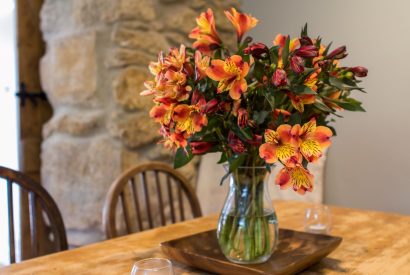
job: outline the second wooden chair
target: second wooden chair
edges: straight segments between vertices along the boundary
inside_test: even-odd
[[[103,208],[103,225],[107,238],[113,238],[124,234],[128,234],[149,229],[160,226],[185,220],[190,217],[199,217],[202,215],[198,199],[193,189],[186,178],[177,171],[164,163],[156,162],[152,162],[136,166],[126,171],[116,179],[109,189]],[[122,233],[119,225],[121,222],[125,225]],[[123,219],[118,216],[122,213]],[[185,209],[188,204],[190,209]]]

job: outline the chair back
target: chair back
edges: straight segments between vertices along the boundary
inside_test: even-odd
[[[202,216],[199,202],[194,190],[191,186],[186,178],[168,165],[160,162],[152,162],[136,166],[126,171],[115,180],[108,191],[103,210],[103,224],[107,239],[112,238],[122,235],[141,231],[185,220],[192,217],[193,218]],[[121,222],[123,227],[118,226]]]
[[[47,250],[51,252],[56,252],[68,249],[65,227],[59,210],[56,204],[50,195],[41,185],[22,173],[11,169],[0,166],[0,186],[6,184],[7,207],[9,242],[9,251],[10,263],[16,263],[16,254],[18,247],[16,244],[16,236],[15,227],[20,226],[19,232],[28,233],[30,252],[26,258],[32,258],[46,254],[44,247],[44,242],[47,242]],[[15,216],[20,214],[15,211],[12,200],[18,198],[20,202],[25,199],[28,203],[28,208],[22,210],[28,212],[28,230],[22,227],[25,222],[21,220],[17,225],[15,221]],[[20,251],[24,249],[21,243]],[[50,245],[53,246],[50,251]]]

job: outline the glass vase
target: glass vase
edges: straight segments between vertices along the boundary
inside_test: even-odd
[[[269,174],[265,167],[240,167],[234,172],[230,174],[230,188],[223,208],[219,218],[217,233],[218,242],[221,249],[226,258],[232,262],[242,264],[253,264],[266,262],[272,254],[276,246],[278,237],[278,220],[269,194],[267,185]]]

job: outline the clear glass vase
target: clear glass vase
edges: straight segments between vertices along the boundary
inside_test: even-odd
[[[221,249],[226,258],[233,262],[241,264],[251,264],[262,263],[268,260],[276,247],[278,236],[278,220],[269,194],[267,185],[269,174],[265,167],[240,167],[230,175],[230,189],[223,208],[219,218],[217,233],[218,242]]]

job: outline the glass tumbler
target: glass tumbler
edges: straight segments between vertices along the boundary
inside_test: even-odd
[[[316,205],[306,209],[304,223],[305,231],[316,234],[330,234],[331,229],[332,225],[331,216],[331,212],[328,206],[324,205]]]
[[[134,263],[131,273],[131,275],[174,275],[172,264],[173,263],[169,260],[164,258],[150,258],[142,260],[141,260]]]

